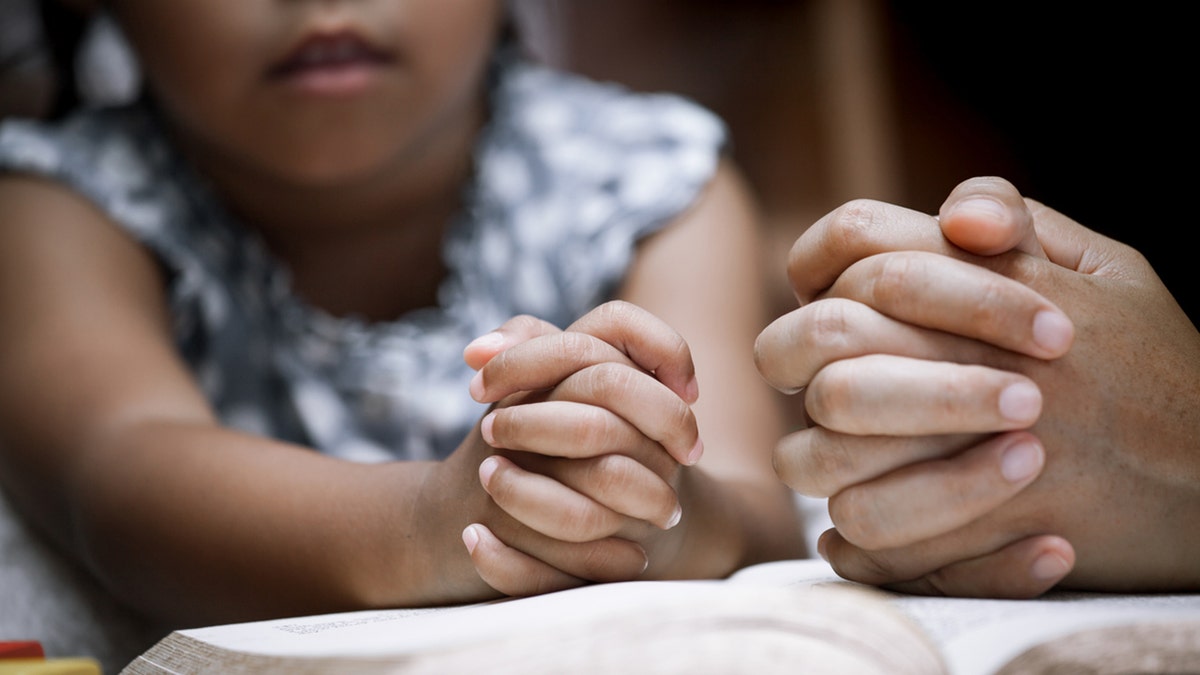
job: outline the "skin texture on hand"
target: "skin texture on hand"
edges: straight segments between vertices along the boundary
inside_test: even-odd
[[[645,552],[644,578],[721,578],[742,565],[803,555],[803,537],[793,497],[771,470],[770,449],[783,430],[778,402],[754,371],[749,349],[763,321],[754,224],[739,176],[724,165],[696,208],[640,245],[638,261],[618,295],[627,302],[605,304],[563,331],[522,316],[469,345],[463,357],[480,371],[470,388],[477,399],[498,403],[480,425],[497,457],[480,463],[477,474],[497,502],[528,526],[576,538],[611,536],[579,543],[580,548],[611,539],[634,542]],[[479,575],[494,587],[512,595],[583,582],[562,576],[563,567],[510,534],[480,523],[471,525],[463,536]],[[582,533],[528,499],[536,494],[557,494],[569,504],[582,505],[591,529]],[[556,419],[561,412],[583,423],[564,425]],[[544,473],[554,473],[560,485],[543,482]],[[562,442],[583,431],[576,443]]]
[[[613,302],[598,308],[564,331],[528,316],[517,317],[466,348],[465,359],[480,370],[470,388],[478,400],[497,404],[480,422],[484,440],[499,452],[481,462],[478,477],[489,495],[506,514],[529,530],[552,539],[578,543],[599,542],[633,547],[640,555],[638,567],[616,567],[609,573],[628,580],[641,574],[649,563],[642,547],[634,542],[655,530],[669,530],[679,523],[682,511],[675,492],[683,466],[697,462],[702,445],[690,406],[697,392],[690,352],[680,336],[648,313],[629,303]],[[463,539],[481,576],[493,587],[509,595],[523,595],[600,579],[574,572],[518,529],[500,530],[478,521],[464,529]],[[655,369],[679,387],[675,392],[653,376]],[[590,563],[603,558],[589,554]]]
[[[480,480],[491,497],[507,515],[531,531],[562,541],[577,542],[591,564],[606,560],[590,551],[598,544],[631,545],[643,554],[641,569],[617,565],[628,558],[616,559],[602,580],[723,575],[723,556],[689,556],[688,543],[712,529],[723,530],[726,540],[741,537],[733,526],[720,524],[721,509],[706,508],[704,502],[721,495],[720,478],[696,472],[704,449],[690,406],[700,394],[687,344],[667,325],[635,305],[618,301],[602,305],[563,331],[531,317],[519,316],[468,346],[464,357],[480,371],[470,387],[476,399],[497,404],[481,421],[482,435],[497,451],[480,465]],[[466,527],[462,536],[481,579],[508,595],[524,595],[573,586],[601,578],[570,571],[571,559],[564,560],[517,528],[504,532],[479,521]],[[686,514],[701,527],[679,527]]]
[[[997,178],[967,180],[947,200],[938,219],[877,202],[853,202],[830,214],[798,239],[788,270],[802,307],[777,320],[760,335],[756,348],[759,369],[775,387],[801,395],[810,427],[784,438],[775,452],[780,477],[802,493],[827,497],[835,529],[822,535],[820,549],[843,577],[915,592],[1016,597],[1036,596],[1053,586],[1106,590],[1196,589],[1200,580],[1194,561],[1200,549],[1200,456],[1194,444],[1200,425],[1200,336],[1141,255],[1038,203],[1023,200],[1011,185]],[[968,254],[967,245],[989,256]]]

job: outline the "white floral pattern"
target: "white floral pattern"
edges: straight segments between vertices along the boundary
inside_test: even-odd
[[[291,292],[287,273],[250,231],[224,211],[203,182],[170,147],[149,105],[134,105],[81,112],[57,125],[15,120],[0,126],[0,169],[32,172],[55,178],[83,194],[156,254],[167,271],[178,348],[226,425],[307,445],[329,454],[357,461],[443,458],[453,451],[485,409],[466,392],[472,372],[461,360],[465,344],[517,314],[530,313],[563,327],[609,297],[629,267],[636,241],[666,224],[692,202],[713,174],[726,135],[723,125],[708,112],[676,96],[636,94],[510,58],[499,60],[492,92],[492,118],[477,147],[474,180],[465,193],[465,208],[447,236],[443,250],[449,274],[440,289],[439,306],[416,311],[391,322],[372,323],[330,316],[304,303]]]

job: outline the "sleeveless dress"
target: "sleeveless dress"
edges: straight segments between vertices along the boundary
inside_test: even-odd
[[[686,210],[713,175],[727,134],[717,117],[678,96],[638,94],[542,67],[510,55],[497,59],[491,78],[491,117],[477,144],[472,182],[464,188],[463,208],[444,239],[443,253],[448,274],[439,289],[439,304],[383,323],[331,316],[309,305],[291,291],[287,270],[250,230],[225,211],[203,180],[170,145],[155,111],[147,104],[84,111],[56,125],[16,120],[0,126],[0,170],[28,172],[55,179],[78,191],[153,252],[167,272],[169,300],[178,348],[223,422],[231,427],[309,446],[348,460],[439,459],[453,451],[485,410],[466,391],[472,372],[461,359],[465,344],[518,314],[529,313],[563,327],[610,297],[628,268],[637,242]]]

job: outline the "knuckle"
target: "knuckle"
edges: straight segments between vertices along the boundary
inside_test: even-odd
[[[597,407],[588,407],[582,413],[582,419],[573,427],[577,435],[576,442],[581,448],[596,449],[611,449],[619,446],[623,437],[623,430],[617,419],[605,410]]]
[[[692,441],[697,437],[699,432],[694,413],[691,408],[677,399],[674,399],[665,414],[666,419],[670,429],[680,430],[688,441]]]
[[[859,554],[855,562],[857,579],[865,583],[876,584],[884,584],[892,582],[902,581],[894,563],[890,561],[889,557],[881,553],[876,553],[866,550],[859,550]]]
[[[630,317],[637,313],[638,309],[636,305],[620,299],[606,301],[597,307],[595,311],[599,314],[607,318],[618,319]]]
[[[872,498],[870,491],[858,486],[852,486],[830,497],[828,503],[830,518],[838,530],[847,541],[867,551],[882,548],[886,545],[890,528],[878,506],[878,502]]]
[[[557,336],[558,339],[554,341],[555,354],[553,356],[560,361],[582,365],[596,360],[597,347],[595,338],[584,333],[573,331],[565,331]]]
[[[631,369],[622,365],[610,362],[605,362],[589,366],[579,373],[589,395],[594,400],[607,400],[626,393],[634,386],[636,373]]]
[[[978,290],[978,300],[971,304],[971,316],[975,324],[987,327],[992,330],[996,330],[1005,305],[1004,300],[1010,291],[1011,287],[1001,281],[1001,278],[990,278],[983,279]]]
[[[621,494],[633,483],[638,465],[635,460],[624,455],[616,454],[608,454],[597,459],[589,468],[589,482],[599,495],[610,495]]]
[[[831,214],[829,234],[836,244],[852,250],[862,249],[872,243],[879,226],[881,214],[880,202],[867,199],[856,199],[847,202],[840,206]]]
[[[623,300],[610,300],[596,307],[590,314],[604,324],[626,328],[637,325],[641,319],[644,312],[640,307]]]
[[[814,343],[819,348],[843,351],[851,344],[851,339],[853,322],[851,306],[848,302],[832,300],[814,302],[808,308],[809,323],[804,328],[804,335],[789,336],[798,341],[802,340]]]
[[[630,517],[652,518],[669,516],[678,502],[676,495],[667,482],[656,483],[647,480],[647,468],[636,460],[624,455],[612,454],[600,458],[595,467],[595,487],[597,495],[607,499],[620,499],[623,504],[622,508]],[[637,486],[636,494],[631,490],[631,486]]]
[[[542,324],[541,320],[531,315],[526,314],[522,314],[513,317],[504,323],[502,328],[522,335],[536,333],[541,329]]]
[[[559,525],[562,531],[562,538],[567,541],[578,542],[584,542],[611,535],[615,527],[611,514],[608,510],[589,501],[581,501],[558,510]]]
[[[990,412],[994,406],[992,396],[1009,381],[1003,380],[992,384],[994,372],[985,367],[969,365],[953,367],[944,378],[938,390],[937,405],[942,416],[949,420],[958,420],[971,417],[976,411],[971,409],[972,405],[982,406]]]
[[[636,544],[612,539],[599,540],[588,545],[580,561],[580,569],[576,575],[596,581],[608,581],[631,580],[639,576],[645,568],[645,555]]]
[[[666,351],[669,361],[681,363],[690,363],[692,358],[690,347],[685,339],[681,335],[673,331],[663,337],[669,342],[666,345]]]
[[[906,253],[897,253],[878,257],[878,266],[871,276],[870,291],[872,298],[883,307],[902,307],[920,295],[912,292],[913,279],[919,275],[920,266],[913,255]]]
[[[830,547],[828,551],[830,565],[839,576],[857,582],[874,585],[880,585],[899,580],[897,572],[886,553],[875,553],[863,549],[849,542],[840,526],[837,531],[847,543],[834,547]]]

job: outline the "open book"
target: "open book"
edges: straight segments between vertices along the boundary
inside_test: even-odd
[[[842,580],[822,560],[797,560],[751,566],[722,581],[642,581],[588,586],[546,595],[443,608],[362,611],[181,630],[170,634],[123,670],[130,675],[174,673],[593,673],[831,673],[961,675],[1056,672],[1115,673],[1200,673],[1200,595],[1121,595],[1058,593],[1027,601],[931,598],[888,593]]]

